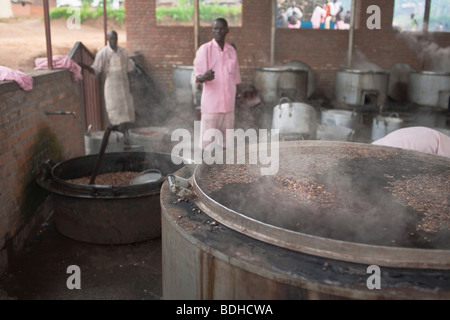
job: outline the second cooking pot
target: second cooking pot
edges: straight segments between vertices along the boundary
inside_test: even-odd
[[[302,138],[306,140],[312,140],[316,139],[317,125],[317,114],[315,109],[308,104],[296,102],[291,102],[286,98],[282,98],[279,103],[279,104],[274,107],[273,112],[272,129],[279,129],[279,134],[301,134]],[[286,101],[285,104],[281,102]]]

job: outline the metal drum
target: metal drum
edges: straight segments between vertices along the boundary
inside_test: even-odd
[[[410,74],[408,95],[410,102],[425,106],[440,108],[447,110],[448,106],[448,101],[442,105],[441,104],[445,97],[449,98],[449,95],[444,95],[450,91],[450,73],[442,72],[422,71],[420,72],[413,72]]]
[[[254,82],[257,89],[261,94],[266,104],[273,104],[279,101],[280,98],[287,97],[292,101],[301,102],[307,100],[307,91],[308,75],[307,71],[289,66],[283,66],[279,67],[269,67],[257,68],[255,71],[255,78]]]
[[[98,154],[70,159],[57,164],[48,163],[42,167],[42,172],[37,178],[38,184],[52,194],[52,199],[55,225],[59,232],[72,239],[85,242],[99,244],[120,244],[131,243],[161,237],[161,226],[160,189],[164,179],[153,181],[121,185],[94,185],[73,183],[69,180],[91,176],[98,157]],[[156,169],[164,176],[181,168],[183,166],[173,164],[170,154],[138,152],[123,152],[121,153],[105,153],[100,169],[99,174],[109,173],[132,172],[140,173],[145,170]]]
[[[389,73],[384,71],[368,71],[353,69],[342,69],[337,72],[336,76],[335,97],[336,101],[342,103],[353,106],[364,106],[368,102],[365,100],[374,100],[377,107],[385,105],[387,99],[389,79]]]
[[[448,200],[450,159],[413,151],[358,143],[317,141],[280,142],[278,172],[270,176],[262,176],[259,171],[266,164],[217,164],[186,167],[174,174],[188,180],[193,192],[182,198],[174,191],[173,184],[165,182],[161,190],[162,221],[163,297],[167,299],[450,299],[450,206]],[[381,281],[381,290],[370,290],[370,276],[375,268]]]

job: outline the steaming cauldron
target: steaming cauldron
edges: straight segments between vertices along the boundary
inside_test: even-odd
[[[382,106],[386,103],[388,89],[389,73],[385,71],[369,71],[354,69],[342,69],[337,71],[336,76],[335,97],[337,102],[343,103],[348,105],[357,106],[364,106],[368,98],[373,96],[376,101],[376,106]]]
[[[52,197],[55,225],[59,232],[72,239],[95,244],[119,244],[132,243],[160,237],[161,233],[160,206],[160,189],[163,181],[149,182],[130,185],[95,185],[72,183],[67,180],[91,176],[97,161],[98,155],[91,155],[71,159],[54,165],[50,161],[42,166],[42,172],[37,178],[38,185],[51,192]],[[170,154],[150,152],[123,152],[121,153],[105,153],[98,174],[129,171],[140,172],[150,169],[158,169],[163,176],[180,169],[183,165],[173,165]]]
[[[443,110],[447,110],[449,106],[450,92],[450,73],[446,72],[423,71],[410,73],[408,96],[410,101],[419,105],[442,108]]]
[[[311,299],[324,298],[383,299],[450,299],[450,209],[448,199],[449,191],[450,159],[402,149],[346,142],[297,141],[280,143],[279,171],[274,176],[260,176],[260,169],[264,165],[234,164],[202,164],[192,168],[186,167],[174,174],[190,179],[194,196],[185,202],[169,191],[167,182],[161,188],[163,264],[163,298],[168,299]],[[381,291],[368,288],[369,268],[374,265],[380,269]]]

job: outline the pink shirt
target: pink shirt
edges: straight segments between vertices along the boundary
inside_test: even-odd
[[[326,15],[326,10],[319,6],[316,6],[316,7],[313,12],[311,19],[312,26],[315,30],[316,29],[320,28],[320,24],[323,23],[324,23]]]
[[[236,51],[230,44],[225,43],[223,52],[214,38],[213,40],[202,45],[197,51],[196,57],[194,61],[194,72],[196,77],[205,73],[207,70],[212,69],[215,73],[215,80],[204,82],[201,101],[201,113],[225,113],[234,111],[236,91],[236,85],[241,83],[241,78]]]
[[[410,127],[399,129],[390,133],[384,137],[373,142],[371,144],[387,146],[419,151],[422,152],[450,157],[450,137],[436,130],[430,128],[418,126],[420,127]]]

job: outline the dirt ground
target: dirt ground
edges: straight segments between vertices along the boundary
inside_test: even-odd
[[[44,20],[39,18],[14,18],[6,19],[2,18],[0,22],[0,66],[4,66],[25,72],[35,68],[34,60],[39,57],[47,57],[46,47],[45,27]],[[68,55],[73,46],[77,41],[81,42],[94,54],[105,45],[103,23],[103,17],[95,20],[90,20],[82,23],[79,29],[70,29],[65,19],[50,20],[52,51],[52,55]],[[118,33],[118,37],[119,45],[126,48],[126,36],[125,27],[119,25],[113,21],[108,21],[107,25],[107,29],[115,29]]]

